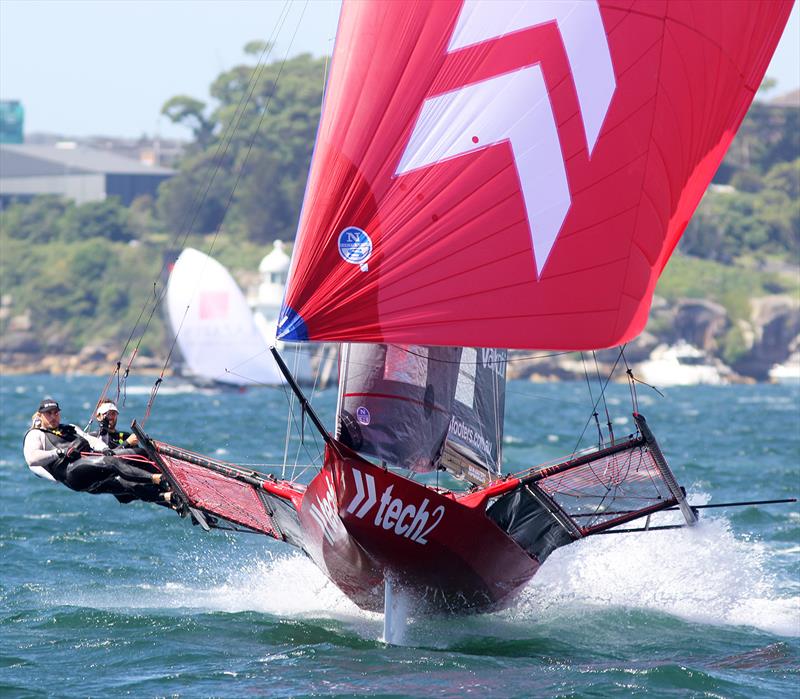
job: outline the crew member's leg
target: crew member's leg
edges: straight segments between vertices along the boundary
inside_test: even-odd
[[[154,478],[155,474],[144,469],[114,457],[98,456],[85,456],[68,465],[64,481],[67,486],[74,490],[88,492],[94,494],[109,493],[115,495],[131,495],[135,498],[155,502],[162,498],[160,489]]]

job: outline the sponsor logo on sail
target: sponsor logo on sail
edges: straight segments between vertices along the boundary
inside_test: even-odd
[[[366,426],[370,424],[371,416],[369,410],[364,406],[359,406],[356,411],[356,417],[358,422]]]
[[[347,507],[347,512],[362,520],[369,514],[373,525],[424,546],[428,542],[427,538],[441,521],[444,515],[444,506],[440,505],[431,509],[429,498],[424,498],[420,504],[406,503],[401,498],[393,496],[393,484],[378,496],[374,477],[370,474],[363,474],[359,469],[352,469],[356,491],[355,495]]]
[[[492,448],[491,442],[480,432],[457,418],[453,415],[449,427],[449,434],[458,437],[466,443],[479,451],[487,454],[491,454]]]
[[[502,379],[505,378],[505,367],[507,359],[507,352],[501,349],[487,348],[481,348],[482,367],[490,369]]]
[[[367,271],[368,267],[367,263],[373,251],[373,244],[369,235],[363,230],[354,226],[343,229],[338,237],[338,251],[343,260],[352,264],[358,265],[362,271]]]

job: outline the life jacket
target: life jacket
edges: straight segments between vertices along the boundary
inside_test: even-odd
[[[101,439],[112,449],[125,444],[127,439],[131,433],[117,430],[109,430],[102,426],[98,431],[94,432],[93,435],[98,437]]]

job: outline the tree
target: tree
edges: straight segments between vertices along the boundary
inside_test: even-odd
[[[293,235],[299,213],[319,116],[325,61],[305,54],[286,61],[254,66],[242,64],[225,71],[213,81],[210,92],[218,104],[208,117],[204,117],[205,103],[183,96],[173,98],[164,106],[174,120],[202,125],[202,140],[198,132],[195,146],[180,165],[180,173],[161,187],[157,210],[174,231],[211,232],[217,230],[224,219],[228,230],[260,242]],[[250,55],[264,55],[271,47],[263,42],[250,42],[244,49]]]
[[[74,207],[67,211],[63,219],[61,237],[68,241],[77,241],[92,238],[104,238],[112,241],[127,242],[135,238],[135,233],[131,224],[129,210],[121,204],[118,198],[111,197],[102,201],[86,203],[80,206]]]
[[[203,113],[206,107],[205,103],[184,95],[180,95],[171,98],[162,106],[161,113],[169,118],[173,123],[185,125],[192,130],[195,140],[201,147],[210,142],[214,127],[213,123],[206,119]]]
[[[62,230],[62,220],[75,206],[72,202],[54,195],[44,195],[33,198],[29,203],[14,203],[1,213],[3,230],[9,237],[26,241],[31,244],[42,244],[60,238]]]

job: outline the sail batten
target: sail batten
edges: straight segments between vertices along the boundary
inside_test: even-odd
[[[520,0],[501,12],[496,2],[466,1],[367,3],[345,2],[285,300],[285,312],[292,320],[281,325],[279,339],[536,349],[591,349],[626,343],[643,329],[656,282],[742,120],[768,64],[791,9],[790,1],[721,3],[715,0],[644,5],[602,0],[565,0],[549,3]]]

